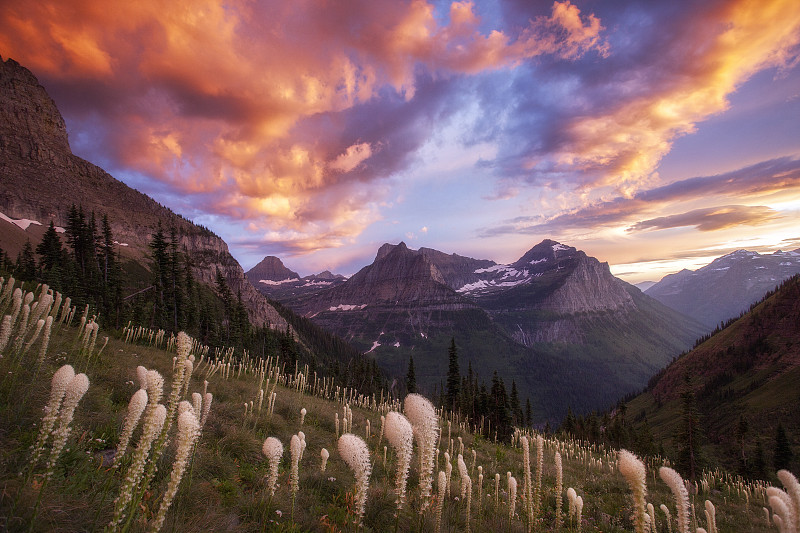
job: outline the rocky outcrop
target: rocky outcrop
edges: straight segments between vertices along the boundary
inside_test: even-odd
[[[67,212],[73,204],[108,216],[115,239],[128,245],[124,249],[125,256],[147,266],[148,244],[160,221],[165,229],[174,227],[182,249],[192,260],[194,277],[204,283],[213,285],[218,269],[225,277],[235,294],[240,292],[252,322],[258,325],[269,324],[285,329],[287,323],[257,290],[248,282],[240,265],[230,254],[226,243],[210,231],[194,224],[114,178],[102,169],[71,153],[65,123],[54,102],[32,73],[11,59],[0,61],[0,211],[14,218],[29,218],[46,223],[52,220],[58,225],[65,226]]]

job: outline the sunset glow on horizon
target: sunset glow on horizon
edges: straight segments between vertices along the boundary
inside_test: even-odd
[[[556,239],[609,263],[614,274],[633,283],[704,265],[720,255],[744,248],[762,253],[800,248],[800,4],[796,0],[673,2],[512,0],[461,2],[375,0],[286,2],[267,0],[199,0],[108,2],[85,0],[25,2],[14,0],[0,12],[0,54],[29,68],[53,98],[65,118],[73,152],[181,214],[221,235],[246,271],[266,255],[276,255],[301,276],[327,270],[348,275],[371,262],[381,243],[399,243],[510,263],[544,238]]]

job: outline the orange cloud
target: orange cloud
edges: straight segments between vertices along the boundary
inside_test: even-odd
[[[752,75],[765,68],[786,65],[794,55],[800,42],[800,3],[793,0],[775,0],[768,2],[737,1],[727,3],[720,9],[695,14],[682,29],[668,48],[659,49],[652,68],[617,86],[617,90],[631,92],[618,100],[617,106],[599,113],[587,112],[571,120],[564,134],[566,139],[547,160],[561,170],[586,173],[582,187],[613,186],[620,192],[629,196],[650,176],[677,137],[693,132],[697,123],[728,108],[728,96]]]
[[[421,90],[416,77],[421,67],[437,78],[510,67],[542,53],[571,58],[592,49],[602,49],[600,20],[584,15],[567,0],[554,2],[551,17],[536,17],[517,39],[499,30],[483,32],[471,1],[451,4],[447,24],[436,21],[433,5],[423,1],[311,2],[187,0],[122,2],[41,0],[5,6],[0,15],[0,50],[32,69],[46,84],[60,86],[67,95],[96,94],[98,98],[83,104],[85,116],[94,116],[101,129],[91,129],[119,169],[135,171],[170,184],[177,192],[204,193],[205,208],[236,218],[256,218],[256,228],[293,233],[310,246],[355,235],[378,217],[368,195],[360,193],[366,183],[376,184],[405,160],[416,145],[407,138],[384,146],[380,134],[394,125],[387,122],[370,138],[345,130],[344,114],[373,101],[389,86],[409,102]],[[328,117],[324,132],[311,129],[306,122]],[[380,151],[384,167],[369,167]]]

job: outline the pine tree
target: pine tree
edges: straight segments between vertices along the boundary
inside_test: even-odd
[[[776,471],[783,469],[790,469],[793,455],[789,441],[783,425],[779,423],[776,430],[773,465]]]
[[[697,407],[693,384],[690,376],[686,374],[684,380],[684,386],[680,396],[682,404],[681,421],[677,439],[678,455],[677,466],[693,483],[702,466],[702,457],[701,452],[702,434],[700,426],[700,415]]]
[[[512,383],[510,401],[510,408],[511,408],[513,424],[518,426],[523,424],[523,417],[521,405],[515,380],[512,379]]]
[[[40,257],[40,265],[43,281],[56,290],[63,291],[62,267],[63,253],[63,249],[62,244],[54,225],[52,219],[50,224],[43,236],[42,241],[36,246],[36,252]]]
[[[532,410],[531,405],[530,398],[526,398],[525,419],[525,427],[529,427],[528,428],[532,426]]]
[[[408,371],[406,377],[406,389],[408,393],[417,393],[417,388],[413,356],[412,354],[409,358]]]
[[[24,280],[34,280],[37,276],[37,271],[35,259],[33,253],[33,249],[30,240],[26,240],[26,242],[17,258],[16,269],[16,276]]]
[[[460,382],[461,380],[458,361],[458,353],[454,338],[451,338],[451,343],[448,352],[448,369],[446,385],[447,389],[446,396],[446,408],[454,413],[458,407]]]

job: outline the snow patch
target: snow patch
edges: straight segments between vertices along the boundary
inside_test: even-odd
[[[373,346],[366,352],[364,353],[369,353],[371,352],[381,345],[378,341],[374,341],[373,344]]]
[[[475,270],[474,273],[479,274],[483,273],[496,272],[508,268],[508,266],[506,265],[495,265],[487,268],[483,268]]]
[[[333,306],[328,309],[330,311],[335,311],[339,310],[343,311],[358,310],[364,309],[368,304],[355,305],[347,304],[340,304],[337,306]]]
[[[0,212],[0,218],[8,222],[16,225],[23,230],[27,230],[28,227],[32,224],[38,225],[42,225],[41,223],[35,220],[27,219],[13,219],[4,214],[5,213]]]
[[[116,240],[112,242],[117,245],[126,247],[130,245],[127,243],[122,243]]]
[[[467,284],[456,290],[456,292],[462,293],[467,292],[471,292],[473,291],[487,288],[490,284],[485,280],[481,280],[474,283]]]
[[[558,243],[551,246],[553,251],[567,250],[570,248],[560,243]]]
[[[400,346],[400,342],[398,341],[394,343],[393,346],[399,348]]]
[[[539,259],[531,260],[529,263],[533,265],[548,261],[547,260],[547,258],[542,258],[544,259]]]
[[[333,284],[329,281],[309,281],[305,283],[302,287],[321,286]]]
[[[425,333],[421,332],[420,333],[421,337],[426,338],[427,338],[427,335]]]
[[[270,285],[275,286],[283,284],[298,281],[300,280],[297,278],[286,278],[288,279],[281,280],[279,281],[262,279],[258,281],[266,285]]]

